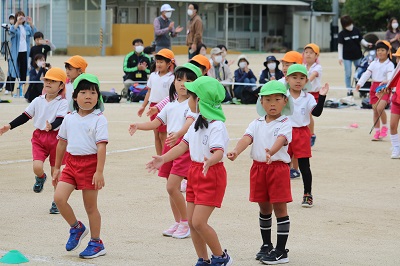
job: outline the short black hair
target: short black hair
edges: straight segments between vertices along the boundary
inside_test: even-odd
[[[141,43],[143,44],[143,40],[139,38],[135,39],[134,39],[132,43],[132,45],[136,45],[135,44],[140,42]]]
[[[199,8],[198,4],[194,3],[190,3],[189,5],[193,5],[194,9],[198,12],[197,13],[199,12]]]
[[[36,34],[35,32],[33,38],[34,36],[34,40],[38,39],[39,38],[45,39],[44,38],[44,36],[42,32],[37,31]]]
[[[154,51],[155,53],[155,47],[153,46],[146,46],[143,51],[144,53],[149,55],[153,53]]]
[[[349,15],[345,15],[341,17],[340,20],[342,27],[343,28],[345,28],[351,25],[352,23],[353,25],[353,21],[352,19]]]
[[[74,89],[72,97],[74,99],[73,102],[73,109],[79,111],[79,107],[76,100],[75,99],[77,98],[78,94],[81,90],[94,90],[96,91],[98,95],[98,99],[99,99],[101,95],[98,84],[90,82],[91,81],[85,80],[81,80],[78,84],[76,88],[77,89]],[[98,109],[99,107],[98,101],[95,106],[94,109]]]
[[[220,44],[215,47],[217,47],[221,49],[221,51],[223,47],[226,51],[228,51],[227,47],[225,45],[221,44]]]
[[[45,56],[43,54],[39,53],[38,55],[37,53],[33,59],[33,60],[32,64],[35,69],[39,67],[40,67],[42,66],[38,66],[36,63],[36,61],[42,58],[45,59]]]

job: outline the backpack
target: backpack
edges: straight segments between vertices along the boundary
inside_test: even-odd
[[[101,91],[101,94],[103,98],[103,102],[106,103],[119,103],[121,99],[121,95],[118,94],[114,92],[105,91]]]
[[[136,102],[143,101],[145,98],[146,94],[148,90],[147,90],[145,85],[137,85],[135,86],[131,86],[129,90],[129,97],[128,99],[132,102]]]

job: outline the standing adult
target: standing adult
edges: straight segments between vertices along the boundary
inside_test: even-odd
[[[352,95],[351,79],[352,67],[352,62],[356,68],[360,63],[362,56],[361,45],[368,47],[372,47],[372,44],[364,40],[359,29],[354,26],[353,21],[349,15],[343,15],[340,20],[343,30],[339,33],[338,40],[338,51],[339,63],[340,65],[344,64],[345,72],[345,84],[348,91],[347,95]]]
[[[389,20],[387,27],[387,29],[385,37],[386,40],[389,41],[392,47],[392,53],[395,53],[400,46],[400,41],[399,43],[400,38],[400,34],[399,25],[397,18],[393,17]]]
[[[174,22],[170,20],[172,13],[175,9],[174,9],[168,4],[163,4],[160,9],[161,15],[155,19],[153,23],[155,36],[155,42],[156,46],[155,51],[156,53],[162,49],[166,48],[171,50],[171,37],[176,37],[178,33],[182,31],[183,27],[178,26],[175,30],[174,26]]]
[[[31,16],[25,17],[24,12],[18,11],[15,15],[15,24],[10,27],[11,44],[10,55],[13,60],[9,60],[9,64],[8,66],[9,72],[9,76],[7,80],[13,83],[6,83],[6,90],[5,94],[13,93],[14,88],[14,82],[18,76],[20,79],[20,89],[22,89],[21,84],[25,83],[27,75],[28,60],[28,56],[30,51],[30,39],[36,31],[36,29],[33,24]]]
[[[202,20],[198,14],[199,8],[197,4],[195,3],[191,3],[188,7],[187,13],[190,18],[187,24],[187,30],[186,45],[188,46],[189,52],[189,60],[194,56],[196,55],[197,50],[197,46],[201,43],[203,43],[202,37],[203,33],[203,24]]]

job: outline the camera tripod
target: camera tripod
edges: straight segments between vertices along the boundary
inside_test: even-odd
[[[7,39],[8,31],[8,29],[5,29],[4,36],[5,34],[5,41],[2,42],[1,47],[1,53],[3,54],[5,61],[9,62],[8,63],[8,67],[12,66],[16,75],[16,79],[14,80],[20,81],[19,74],[15,66],[14,60],[11,53],[10,49],[9,42]],[[19,83],[19,96],[21,97],[23,96],[21,83],[20,85]],[[7,80],[6,83],[10,81],[9,78],[11,77],[7,76]],[[0,98],[0,103],[3,102],[10,102],[8,101],[2,101]],[[10,71],[7,72],[10,73]],[[10,64],[11,61],[11,66]]]

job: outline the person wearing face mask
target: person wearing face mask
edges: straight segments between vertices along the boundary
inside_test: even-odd
[[[355,67],[358,67],[362,58],[361,44],[366,47],[371,47],[374,45],[364,40],[359,29],[354,26],[353,21],[349,15],[345,15],[340,18],[340,20],[343,30],[339,33],[338,38],[338,57],[340,65],[344,64],[345,72],[345,84],[348,91],[347,95],[352,95],[351,79],[352,69],[352,63]]]
[[[36,83],[29,83],[29,86],[26,93],[25,92],[25,97],[26,99],[29,103],[33,101],[34,99],[42,94],[43,87],[43,83],[39,83],[45,75],[49,68],[51,68],[50,64],[46,64],[46,59],[44,55],[45,54],[36,54],[33,59],[32,62],[32,67],[30,71],[29,72],[29,81],[31,82],[32,81]]]
[[[153,24],[154,28],[155,40],[155,46],[156,44],[155,51],[156,53],[164,48],[171,49],[171,37],[176,37],[178,33],[182,31],[183,27],[178,26],[176,29],[174,26],[174,22],[170,20],[172,13],[175,9],[174,9],[168,4],[163,4],[160,9],[161,15],[154,20]]]
[[[234,85],[234,93],[237,98],[241,100],[242,103],[247,104],[255,103],[257,99],[256,95],[260,89],[257,89],[256,84],[257,79],[253,72],[249,67],[249,62],[246,55],[240,55],[237,60],[239,68],[234,72],[235,83],[245,83],[249,84],[249,85]],[[254,84],[255,85],[250,85],[250,84]]]
[[[207,75],[216,79],[221,82],[224,86],[226,91],[226,95],[224,100],[223,103],[230,103],[232,100],[232,95],[229,89],[233,86],[230,84],[224,84],[224,82],[229,83],[233,82],[233,76],[231,71],[228,65],[223,62],[222,52],[220,48],[216,47],[210,50],[212,63],[210,68],[207,73]]]
[[[188,47],[189,51],[188,56],[189,56],[189,60],[194,56],[196,55],[197,49],[199,44],[203,42],[202,38],[203,34],[203,24],[202,20],[198,14],[199,10],[198,4],[194,3],[190,3],[188,7],[187,13],[190,19],[187,24],[187,28],[186,44]]]
[[[261,71],[259,82],[260,84],[264,84],[271,80],[278,80],[284,77],[283,73],[278,67],[280,63],[276,58],[276,57],[271,55],[267,57],[265,62],[264,63],[265,69]]]
[[[123,77],[124,83],[124,89],[128,94],[130,86],[136,83],[141,83],[145,84],[147,82],[148,76],[150,73],[151,60],[150,56],[144,53],[143,39],[134,39],[132,43],[133,47],[133,51],[126,55],[124,61],[123,66],[123,70],[125,74]]]
[[[388,30],[386,31],[385,40],[389,41],[392,47],[392,53],[395,53],[400,46],[400,41],[399,43],[400,38],[400,34],[399,25],[397,18],[393,17],[389,20],[387,27]]]

